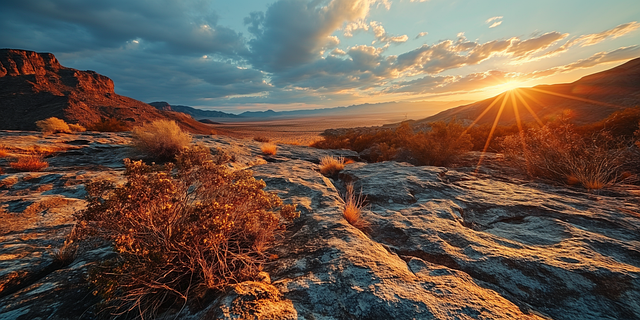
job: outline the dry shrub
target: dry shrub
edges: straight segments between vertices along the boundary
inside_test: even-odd
[[[158,120],[133,129],[133,142],[134,146],[147,155],[155,159],[162,160],[172,160],[180,151],[189,146],[192,137],[187,133],[183,132],[178,125],[174,121],[166,120]]]
[[[277,152],[277,146],[274,144],[268,143],[266,143],[261,146],[261,152],[265,155],[275,155]]]
[[[83,126],[76,124],[68,124],[63,120],[55,117],[51,117],[43,120],[36,121],[36,125],[42,132],[47,133],[58,133],[58,132],[62,133],[83,132],[87,130]]]
[[[406,121],[395,129],[379,128],[380,129],[366,128],[350,129],[333,133],[328,131],[324,133],[323,139],[310,146],[324,149],[349,149],[359,152],[363,158],[371,162],[375,162],[392,160],[408,162],[417,165],[448,166],[455,162],[458,157],[471,150],[473,146],[470,135],[465,132],[465,127],[454,120],[448,123],[442,122],[430,123],[428,128],[423,131],[415,132],[413,127]]]
[[[55,117],[51,117],[43,120],[36,121],[36,125],[39,129],[41,131],[45,133],[59,133],[57,132],[66,133],[71,133],[71,129],[70,129],[68,124],[63,120]]]
[[[92,124],[87,127],[87,129],[92,131],[107,132],[120,132],[129,131],[130,129],[129,125],[125,122],[114,118],[108,118]]]
[[[348,183],[346,186],[345,203],[345,207],[343,213],[343,217],[353,226],[360,230],[365,231],[370,225],[370,223],[362,217],[362,213],[364,205],[365,199],[361,194],[355,195],[354,189],[352,183]]]
[[[76,132],[85,132],[86,130],[86,128],[78,124],[68,124],[69,127],[71,131]]]
[[[35,172],[43,170],[48,167],[48,162],[43,160],[42,156],[38,155],[22,155],[17,158],[17,161],[9,163],[10,167],[16,170],[26,172]]]
[[[266,143],[270,142],[270,139],[268,137],[264,136],[255,136],[253,139],[254,141]]]
[[[87,185],[89,207],[77,215],[85,233],[111,242],[119,256],[115,259],[107,261],[90,273],[90,279],[114,314],[125,314],[152,318],[166,308],[179,307],[202,298],[212,290],[223,290],[227,285],[255,279],[269,255],[266,251],[276,235],[280,234],[285,221],[291,221],[299,215],[294,205],[284,205],[276,194],[264,192],[265,182],[253,178],[251,171],[233,171],[225,164],[218,164],[221,159],[213,159],[206,148],[196,146],[177,156],[178,165],[150,166],[125,159],[125,185],[115,186],[109,182],[97,182]]]
[[[320,161],[320,172],[324,175],[333,175],[338,172],[344,169],[345,162],[344,157],[338,157],[338,158],[331,156],[323,156]]]
[[[580,184],[588,189],[600,189],[614,184],[619,181],[622,176],[624,166],[628,159],[629,151],[625,144],[615,139],[605,130],[593,135],[583,136],[576,133],[571,125],[563,124],[555,127],[546,126],[539,129],[531,129],[521,136],[517,135],[506,137],[502,143],[506,159],[533,177],[541,177],[569,184]]]

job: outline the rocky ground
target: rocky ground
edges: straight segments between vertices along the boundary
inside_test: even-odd
[[[273,319],[640,319],[640,202],[637,196],[621,189],[595,192],[540,183],[504,174],[498,157],[490,157],[478,175],[471,174],[475,168],[416,167],[395,161],[371,164],[359,162],[347,165],[340,174],[330,178],[319,174],[319,159],[326,155],[357,157],[355,152],[280,145],[276,156],[261,156],[259,142],[216,136],[197,136],[197,141],[214,148],[224,148],[236,155],[233,168],[249,168],[286,202],[297,203],[302,216],[287,229],[287,237],[275,245],[274,252],[279,257],[266,267],[269,276],[261,282],[241,282],[202,310],[183,310],[176,317],[185,319],[238,318]],[[36,145],[59,150],[46,159],[51,166],[40,173],[21,173],[9,170],[6,158],[0,164],[5,171],[0,180],[0,319],[95,319],[98,299],[84,280],[89,266],[112,254],[108,248],[97,247],[65,262],[58,253],[74,224],[73,213],[84,207],[84,183],[98,179],[122,180],[123,158],[140,156],[129,146],[127,134],[103,133],[59,134],[47,136],[32,132],[0,131],[1,144],[19,149]],[[364,217],[372,224],[365,231],[354,228],[342,216],[345,183],[350,182],[368,199]]]

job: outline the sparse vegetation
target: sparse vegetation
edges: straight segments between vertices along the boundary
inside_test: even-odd
[[[354,188],[352,183],[348,183],[346,186],[346,192],[344,197],[345,203],[345,207],[343,213],[343,217],[352,225],[358,229],[364,231],[370,226],[370,223],[362,217],[362,211],[364,206],[365,198],[361,194],[355,195]]]
[[[277,152],[277,145],[269,143],[264,143],[261,147],[261,152],[265,155],[275,155]]]
[[[270,142],[270,139],[268,137],[264,136],[255,136],[253,139],[254,141],[266,143]]]
[[[90,279],[116,316],[129,313],[142,318],[155,317],[159,310],[184,305],[203,297],[212,290],[220,290],[231,284],[256,278],[263,264],[269,257],[267,250],[285,221],[290,221],[299,215],[294,205],[284,205],[276,194],[264,192],[265,182],[254,179],[250,171],[234,171],[224,164],[218,164],[223,160],[211,157],[209,150],[201,146],[196,146],[182,152],[177,158],[177,167],[170,163],[164,166],[148,166],[141,162],[125,160],[125,184],[117,187],[108,182],[97,182],[87,185],[89,207],[77,216],[86,233],[110,241],[118,254],[118,258],[107,261],[91,272]]]
[[[129,131],[130,129],[129,125],[126,124],[126,122],[119,120],[115,118],[108,118],[92,124],[87,127],[87,129],[92,131],[107,132],[120,132]]]
[[[180,151],[189,146],[192,137],[187,133],[183,132],[180,128],[174,121],[164,120],[158,120],[133,129],[133,143],[135,147],[143,152],[148,156],[158,160],[172,160]]]
[[[522,135],[515,135],[505,138],[502,144],[507,159],[533,177],[542,177],[570,184],[580,184],[588,189],[600,189],[620,181],[623,177],[624,167],[630,156],[627,143],[622,142],[612,137],[610,133],[603,131],[585,137],[575,132],[574,127],[568,123],[554,127],[546,126],[539,129],[531,129]]]
[[[79,132],[85,131],[85,128],[80,125],[74,124],[68,124],[63,120],[55,117],[51,117],[43,120],[36,121],[36,125],[42,132],[47,133],[70,133],[78,131]]]
[[[16,161],[8,163],[10,167],[16,170],[26,172],[34,172],[41,171],[48,167],[48,162],[43,160],[42,156],[38,155],[20,155]]]
[[[465,128],[454,120],[448,123],[441,122],[431,123],[427,130],[415,132],[411,125],[405,122],[395,129],[385,129],[365,131],[351,129],[341,134],[325,135],[324,140],[314,143],[313,147],[328,149],[350,149],[361,153],[361,156],[372,162],[392,160],[409,162],[418,165],[448,166],[455,162],[458,157],[472,148],[471,138],[469,134],[464,132]]]
[[[344,157],[323,156],[320,161],[320,172],[324,175],[332,175],[344,169],[345,161]]]

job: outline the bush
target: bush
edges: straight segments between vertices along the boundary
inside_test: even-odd
[[[332,175],[344,169],[345,161],[343,157],[336,158],[332,156],[325,156],[321,158],[320,165],[320,172],[324,175],[328,174]]]
[[[126,122],[113,118],[108,118],[92,124],[87,127],[87,129],[92,131],[107,132],[122,132],[129,131],[130,129],[129,125],[126,124]]]
[[[42,160],[42,156],[38,155],[22,155],[18,157],[17,161],[9,163],[10,167],[14,169],[19,171],[30,172],[35,172],[43,170],[48,167],[48,162]]]
[[[87,185],[89,207],[77,215],[84,232],[111,242],[119,258],[107,261],[90,273],[90,280],[116,314],[133,312],[141,317],[154,317],[159,310],[202,298],[211,290],[223,290],[227,285],[255,279],[268,257],[266,250],[283,225],[284,220],[290,221],[299,215],[294,205],[283,205],[277,194],[264,192],[265,183],[252,177],[252,171],[233,171],[226,165],[218,164],[221,159],[212,159],[207,148],[196,146],[179,154],[177,168],[171,163],[164,166],[149,166],[139,161],[135,162],[125,159],[125,184],[117,187],[108,182],[97,182]]]
[[[173,159],[180,151],[189,146],[192,137],[187,133],[183,132],[180,128],[174,121],[166,120],[158,120],[133,129],[133,142],[134,146],[143,152],[148,156],[162,161]]]
[[[264,136],[255,136],[253,139],[254,141],[266,143],[270,142],[270,139],[268,137]]]
[[[350,129],[345,132],[340,132],[336,134],[325,134],[324,139],[315,143],[311,147],[327,149],[350,149],[361,153],[361,157],[369,161],[374,162],[393,160],[408,162],[418,165],[446,166],[452,164],[460,156],[472,148],[471,138],[463,126],[455,121],[447,123],[442,122],[430,123],[429,130],[416,133],[409,123],[405,122],[393,130],[385,128],[374,130],[368,128],[362,129]]]
[[[39,129],[41,131],[45,133],[59,133],[57,132],[66,133],[71,133],[71,130],[68,125],[64,120],[55,117],[51,117],[43,120],[36,121],[36,125]]]
[[[86,130],[83,126],[76,124],[68,124],[63,120],[55,117],[51,117],[43,120],[36,121],[36,125],[39,129],[41,131],[45,133],[62,133],[83,132]]]
[[[86,130],[86,128],[78,124],[68,124],[69,127],[71,131],[76,132],[85,132]]]
[[[268,143],[266,143],[261,146],[261,152],[265,155],[275,155],[277,152],[277,146],[274,144]]]
[[[616,140],[606,131],[584,137],[575,132],[572,125],[566,124],[554,127],[545,126],[539,129],[530,129],[521,136],[517,135],[506,137],[502,143],[506,158],[532,177],[542,177],[570,184],[580,184],[588,189],[599,189],[616,183],[622,175],[624,165],[628,162],[629,151],[625,143]]]

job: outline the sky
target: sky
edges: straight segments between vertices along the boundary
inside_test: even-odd
[[[0,3],[0,47],[53,53],[64,66],[82,70],[93,70],[113,79],[116,93],[146,102],[166,101],[172,104],[237,113],[245,111],[320,108],[395,101],[422,101],[481,100],[512,88],[574,81],[585,75],[608,69],[640,56],[640,0],[540,0],[534,1],[490,0],[120,0],[7,0]]]

